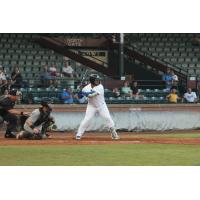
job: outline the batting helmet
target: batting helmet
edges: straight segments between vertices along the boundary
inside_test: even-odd
[[[91,84],[95,84],[95,81],[98,80],[100,81],[101,80],[98,74],[91,74],[89,78],[89,80]]]

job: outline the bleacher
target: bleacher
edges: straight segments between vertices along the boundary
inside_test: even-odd
[[[186,33],[148,33],[143,34],[137,33],[139,34],[129,34],[127,35],[128,41],[129,44],[139,49],[144,52],[146,52],[151,55],[172,65],[177,67],[182,68],[187,72],[189,76],[200,76],[200,46],[198,45],[194,45],[193,43],[193,39],[199,37],[200,37],[200,34]]]
[[[0,34],[0,63],[4,68],[7,74],[11,74],[12,67],[16,65],[19,67],[21,74],[22,72],[23,79],[29,82],[30,87],[37,87],[40,82],[39,77],[44,65],[46,64],[50,67],[52,63],[55,63],[57,67],[57,72],[61,72],[63,65],[64,59],[63,61],[63,56],[49,49],[42,48],[42,47],[34,41],[41,36],[38,34],[15,34]],[[70,60],[72,66],[76,73],[81,77],[82,73],[85,71],[86,67],[72,60]],[[62,80],[59,81],[62,83]]]
[[[62,68],[65,61],[62,55],[59,54],[50,49],[43,48],[35,42],[40,36],[40,34],[4,34],[0,33],[0,63],[4,68],[7,74],[10,75],[13,66],[17,65],[19,68],[24,80],[29,83],[27,88],[21,88],[22,96],[22,103],[30,103],[31,98],[34,103],[40,103],[42,96],[50,99],[52,103],[61,103],[60,96],[63,90],[67,86],[72,86],[77,81],[81,79],[87,69],[92,70],[72,60],[70,62],[74,70],[78,74],[79,78],[75,80],[68,78],[56,77],[57,87],[52,89],[48,88],[41,88],[37,86],[40,84],[40,75],[44,65],[51,66],[54,62],[57,67],[57,72],[61,73]],[[199,58],[200,47],[192,45],[192,38],[200,36],[197,34],[129,34],[129,44],[136,47],[142,51],[147,52],[153,56],[170,63],[178,67],[181,67],[186,69],[190,75],[200,75],[200,67]],[[114,98],[109,90],[105,91],[105,98],[108,104],[109,103],[167,103],[165,98],[167,94],[163,89],[155,89],[141,89],[140,93],[144,98],[137,98],[123,97]],[[99,35],[92,34],[88,34],[88,37],[99,37]],[[72,36],[72,34],[65,34],[66,37]],[[55,37],[54,33],[47,36]],[[83,37],[81,33],[78,37]],[[87,38],[87,35],[83,36]]]
[[[119,97],[115,98],[113,95],[112,91],[108,89],[105,89],[105,99],[107,103],[114,104],[155,104],[159,103],[160,104],[167,103],[166,97],[169,93],[164,89],[139,89],[140,95],[136,97],[124,97],[123,95]]]

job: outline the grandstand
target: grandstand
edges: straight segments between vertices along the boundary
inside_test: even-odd
[[[199,64],[200,58],[200,45],[194,45],[194,39],[200,37],[200,34],[184,33],[174,33],[176,34],[170,33],[164,33],[158,34],[154,33],[150,34],[146,33],[148,34],[130,34],[129,40],[129,44],[135,47],[144,52],[146,52],[152,56],[167,63],[171,66],[174,66],[178,68],[182,68],[182,70],[186,71],[189,76],[195,76],[195,77],[200,75],[200,62]]]
[[[75,94],[77,91],[77,86],[84,76],[85,72],[90,73],[95,72],[99,73],[106,88],[105,92],[105,96],[107,103],[125,103],[129,104],[152,103],[167,103],[166,98],[167,93],[162,78],[168,66],[172,68],[179,77],[179,88],[189,86],[196,89],[200,75],[200,67],[199,58],[200,47],[198,44],[194,45],[194,38],[198,38],[200,34],[188,34],[184,33],[180,34],[166,33],[157,34],[153,33],[144,34],[140,33],[136,34],[125,34],[124,53],[124,74],[120,74],[119,53],[119,43],[118,34],[38,34],[28,34],[18,33],[14,34],[0,33],[0,65],[2,65],[8,77],[9,77],[14,66],[18,66],[22,75],[23,79],[27,84],[19,90],[22,92],[22,103],[39,103],[42,97],[49,98],[52,103],[62,103],[60,96],[64,88],[70,86]],[[134,80],[138,81],[141,94],[143,98],[128,97],[122,96],[115,98],[112,94],[112,89],[116,87],[120,88],[124,82],[120,80],[122,76],[134,75]],[[56,87],[50,88],[41,87],[41,82],[40,78],[44,65],[49,67],[53,64],[57,65]],[[75,78],[62,77],[62,68],[67,58],[77,75]],[[116,35],[116,41],[113,41],[113,35]]]

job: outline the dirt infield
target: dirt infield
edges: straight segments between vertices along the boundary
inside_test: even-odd
[[[0,145],[2,146],[15,145],[72,145],[76,144],[83,145],[110,144],[185,144],[200,145],[200,138],[170,138],[170,134],[168,137],[149,137],[151,138],[145,137],[141,137],[140,134],[129,133],[125,132],[121,132],[120,135],[121,139],[117,141],[113,141],[108,133],[89,133],[85,134],[83,138],[79,140],[78,141],[74,139],[74,135],[71,133],[53,133],[51,134],[51,138],[47,139],[39,140],[26,140],[6,139],[4,138],[2,133],[0,133]]]

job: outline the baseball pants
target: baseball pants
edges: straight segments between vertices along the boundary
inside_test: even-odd
[[[114,128],[114,123],[110,115],[110,113],[108,109],[106,104],[103,104],[101,107],[97,108],[93,107],[95,106],[88,105],[87,107],[85,116],[79,127],[77,134],[77,136],[80,136],[81,137],[84,133],[87,128],[91,122],[92,118],[94,117],[97,112],[98,112],[101,117],[105,119],[107,124],[108,128]]]

